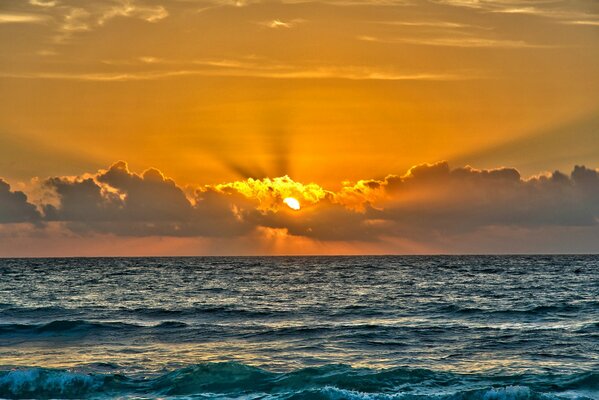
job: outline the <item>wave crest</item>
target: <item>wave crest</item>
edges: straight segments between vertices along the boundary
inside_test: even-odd
[[[196,395],[206,397],[262,397],[266,395],[273,399],[391,399],[422,400],[432,398],[440,400],[483,400],[558,399],[567,392],[569,398],[595,398],[599,384],[599,374],[593,373],[559,376],[551,375],[492,376],[454,374],[421,369],[397,368],[382,370],[365,369],[336,364],[302,369],[284,373],[275,372],[238,363],[228,362],[199,364],[180,369],[161,375],[149,377],[126,376],[118,374],[90,373],[53,369],[35,368],[0,371],[0,397],[13,399],[26,398],[82,398],[143,396],[148,397],[163,397]]]
[[[69,372],[67,371],[38,368],[32,368],[9,371],[0,373],[0,397],[13,398],[75,398],[84,396],[101,390],[105,382],[111,376],[94,376]]]

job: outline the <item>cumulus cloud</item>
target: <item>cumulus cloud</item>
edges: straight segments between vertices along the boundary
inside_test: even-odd
[[[493,226],[503,226],[532,228],[558,226],[588,226],[597,224],[599,214],[597,190],[599,183],[597,171],[577,166],[570,176],[557,172],[524,180],[516,169],[502,168],[490,170],[478,170],[469,167],[450,169],[446,162],[436,164],[413,167],[404,177],[391,176],[382,181],[371,181],[370,185],[379,185],[387,196],[385,200],[378,202],[379,208],[369,213],[373,218],[393,223],[387,226],[385,234],[419,237],[435,232],[441,234],[456,234]]]
[[[20,191],[11,191],[10,185],[0,178],[0,224],[30,222],[39,222],[41,217],[35,206],[29,203],[25,194]]]
[[[91,176],[76,178],[65,178],[57,177],[48,179],[44,184],[56,193],[60,201],[60,205],[42,205],[46,220],[65,222],[70,230],[80,233],[109,233],[126,236],[235,236],[247,230],[243,223],[240,223],[229,198],[234,196],[224,195],[216,202],[213,190],[205,190],[189,199],[181,188],[171,179],[164,176],[159,170],[152,168],[147,170],[140,175],[129,171],[127,164],[121,161],[114,164],[108,169]]]
[[[523,179],[517,170],[510,168],[480,170],[469,167],[451,169],[446,162],[431,165],[427,164],[414,167],[403,176],[391,175],[382,180],[365,180],[343,187],[339,192],[329,192],[316,204],[299,217],[270,212],[253,215],[255,224],[275,228],[286,228],[291,234],[309,237],[320,240],[378,240],[384,237],[398,237],[416,240],[427,240],[431,235],[450,236],[497,226],[535,229],[545,227],[580,227],[597,225],[599,215],[599,172],[578,165],[569,177],[559,172]]]
[[[21,192],[11,192],[7,184],[0,181],[0,223],[43,221],[63,224],[70,231],[79,235],[104,234],[133,237],[147,236],[237,238],[265,231],[279,238],[291,236],[323,242],[336,241],[375,243],[391,238],[423,243],[432,238],[455,238],[474,233],[511,229],[516,230],[555,229],[563,232],[571,228],[596,227],[599,223],[599,171],[576,165],[569,176],[558,171],[525,179],[514,168],[478,169],[470,167],[452,168],[445,162],[415,166],[403,175],[390,175],[383,179],[345,183],[341,190],[331,191],[313,183],[304,184],[287,177],[255,179],[184,189],[157,169],[151,168],[140,174],[130,171],[126,163],[121,161],[104,170],[78,177],[56,177],[45,180],[43,185],[54,193],[58,200],[57,204],[39,204],[43,217]],[[286,197],[297,198],[303,207],[298,211],[291,210],[283,202]]]

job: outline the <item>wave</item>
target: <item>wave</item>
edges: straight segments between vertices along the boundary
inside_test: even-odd
[[[572,313],[581,311],[586,308],[593,309],[599,304],[596,302],[589,302],[576,305],[570,304],[544,305],[532,306],[528,308],[518,309],[487,309],[475,307],[460,306],[452,304],[441,307],[440,310],[443,313],[458,314],[462,314],[466,315],[471,314],[483,314],[499,316],[503,315],[507,316],[522,315],[542,315],[560,313]]]
[[[599,373],[590,372],[568,375],[514,375],[510,376],[457,374],[404,367],[382,370],[365,369],[336,364],[295,370],[288,372],[274,372],[238,363],[228,362],[199,364],[155,376],[128,376],[117,373],[110,374],[40,368],[25,368],[0,372],[0,397],[12,399],[29,398],[111,398],[115,397],[174,398],[180,397],[209,398],[330,399],[396,399],[481,400],[558,399],[563,398],[596,399],[599,394]]]
[[[178,329],[188,327],[186,323],[178,321],[164,321],[157,324],[148,326],[122,322],[101,322],[82,320],[55,320],[47,323],[33,324],[0,324],[0,336],[25,335],[73,336],[82,335],[98,332],[122,332],[130,330],[149,329],[156,329],[160,330],[167,329]]]
[[[212,305],[201,306],[175,309],[151,308],[138,308],[119,310],[120,313],[125,314],[137,315],[151,317],[179,316],[182,317],[196,317],[201,315],[210,316],[234,316],[242,318],[270,317],[280,315],[287,315],[288,312],[272,308],[262,309],[244,309],[237,305],[222,305],[218,306]]]
[[[0,310],[4,316],[13,318],[46,319],[57,318],[61,316],[68,316],[68,318],[80,318],[86,315],[99,315],[129,317],[138,317],[148,319],[179,317],[196,317],[200,316],[213,317],[219,317],[224,316],[228,317],[249,318],[272,317],[288,315],[288,311],[271,308],[255,309],[246,309],[237,305],[207,305],[191,307],[177,308],[144,307],[132,308],[123,308],[115,309],[100,307],[81,307],[76,309],[60,307],[20,307],[5,303],[0,303]],[[207,290],[225,290],[219,288],[215,289],[205,289]]]
[[[317,338],[332,338],[336,340],[349,340],[368,345],[394,347],[406,345],[406,339],[413,335],[420,336],[449,335],[454,336],[474,331],[493,335],[494,340],[499,338],[495,332],[514,329],[535,331],[564,329],[564,325],[559,322],[544,324],[529,323],[528,328],[518,323],[453,322],[426,323],[426,321],[398,324],[381,322],[377,324],[360,321],[353,323],[330,323],[279,327],[274,324],[266,324],[258,322],[244,326],[224,325],[207,320],[197,321],[186,319],[108,321],[73,319],[66,319],[39,323],[0,323],[0,340],[18,341],[35,339],[40,340],[98,340],[117,335],[122,339],[136,340],[140,337],[155,337],[160,334],[160,340],[177,342],[183,338],[215,338],[230,337],[248,340],[287,340],[291,338]],[[575,333],[587,336],[598,334],[599,322],[581,322],[577,325],[570,327]],[[517,338],[511,334],[500,334],[502,339]]]

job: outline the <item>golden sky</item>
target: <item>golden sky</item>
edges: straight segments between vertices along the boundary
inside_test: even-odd
[[[248,253],[455,252],[599,251],[596,208],[592,205],[599,191],[587,178],[599,165],[599,3],[593,0],[323,0],[319,1],[71,0],[3,0],[0,7],[0,234],[12,238],[0,246],[0,255],[28,255],[33,243],[40,245],[39,253],[67,254],[75,242],[84,254],[146,254],[149,247],[161,254]],[[168,195],[158,183],[144,195],[159,201],[175,202],[160,222],[148,217],[143,200],[136,212],[127,187],[98,180],[113,168],[143,182],[149,167],[181,192]],[[438,183],[417,183],[409,168],[447,166]],[[519,176],[506,187],[493,184],[492,171],[514,170]],[[453,192],[471,184],[471,178],[477,181],[475,199],[456,197]],[[286,196],[297,197],[303,209],[292,214],[281,203]],[[389,177],[406,181],[411,190],[387,191]],[[385,189],[366,195],[358,182],[375,182]],[[75,197],[85,184],[90,192],[83,198]],[[475,179],[459,171],[478,171]],[[96,215],[92,222],[81,210]],[[128,223],[110,225],[123,217]],[[559,191],[548,182],[564,185]]]

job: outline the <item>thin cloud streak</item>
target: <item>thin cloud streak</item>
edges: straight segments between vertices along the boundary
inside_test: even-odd
[[[599,26],[599,20],[576,20],[572,21],[563,21],[562,24],[571,25],[576,25],[595,26]]]
[[[287,20],[287,21],[280,19],[275,19],[268,21],[258,22],[258,25],[269,28],[274,29],[289,29],[293,28],[306,21],[298,18],[297,19]]]
[[[373,42],[393,44],[402,44],[445,47],[472,48],[496,48],[511,49],[554,48],[557,46],[551,45],[534,44],[519,40],[511,40],[461,37],[453,38],[445,38],[441,37],[433,38],[397,38],[385,39],[372,36],[363,35],[356,38],[359,40]]]
[[[350,68],[340,68],[322,67],[322,68],[273,71],[249,70],[238,69],[230,70],[225,69],[217,70],[186,70],[164,71],[153,71],[134,73],[49,73],[45,72],[33,73],[0,73],[0,77],[9,78],[32,79],[67,80],[98,82],[120,82],[157,80],[188,76],[256,78],[275,79],[331,79],[354,80],[420,81],[453,81],[458,80],[481,79],[478,77],[455,74],[427,73],[400,73],[383,71],[360,67]]]
[[[28,24],[42,23],[48,20],[48,17],[42,15],[34,14],[20,14],[4,13],[0,13],[0,24]]]
[[[471,25],[448,21],[369,21],[369,23],[373,24],[395,26],[420,27],[445,28],[450,29],[475,28],[482,28],[480,27]]]
[[[527,15],[551,20],[555,20],[560,23],[566,23],[570,20],[596,20],[599,15],[585,11],[585,6],[581,5],[580,10],[573,6],[577,4],[576,2],[567,3],[561,2],[536,2],[513,0],[438,0],[436,3],[458,7],[463,7],[481,10],[492,13],[505,14],[514,14]],[[561,4],[561,7],[555,6],[550,6],[553,4]],[[589,2],[589,5],[593,3]]]
[[[55,7],[58,4],[57,1],[51,0],[46,1],[40,0],[29,0],[29,4],[40,7],[47,8]]]

